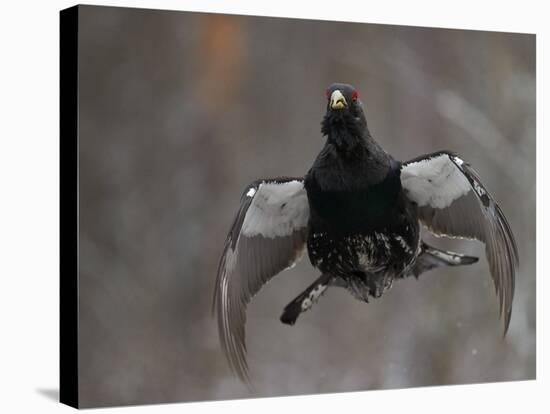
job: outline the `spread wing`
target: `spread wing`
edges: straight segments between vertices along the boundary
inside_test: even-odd
[[[519,264],[516,244],[510,227],[501,209],[482,184],[476,172],[456,155],[448,152],[439,152],[414,159],[403,164],[401,174],[402,186],[409,199],[417,203],[419,218],[426,227],[436,235],[441,236],[476,239],[485,243],[487,257],[492,277],[499,300],[501,317],[504,314],[505,334],[508,328],[511,316],[515,282],[515,273]]]
[[[305,248],[309,215],[309,205],[302,178],[280,178],[282,179],[258,180],[247,187],[242,195],[240,208],[227,237],[224,250],[219,265],[214,297],[214,309],[217,314],[219,334],[222,346],[232,369],[243,381],[249,382],[246,358],[245,332],[246,308],[251,299],[273,276],[295,264],[300,259]]]

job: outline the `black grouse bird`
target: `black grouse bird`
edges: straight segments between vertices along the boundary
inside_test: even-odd
[[[305,177],[260,179],[247,186],[241,198],[241,205],[229,233],[219,265],[214,300],[221,343],[233,371],[245,382],[249,382],[245,340],[246,307],[251,299],[273,276],[292,266],[301,258],[306,246],[311,264],[321,272],[320,277],[286,306],[281,317],[282,322],[292,325],[301,313],[309,309],[330,286],[344,287],[357,299],[368,302],[369,297],[380,297],[392,284],[393,280],[416,276],[435,267],[473,264],[478,258],[440,250],[420,240],[420,223],[437,236],[474,239],[484,242],[490,270],[498,296],[506,333],[510,321],[518,256],[517,249],[511,229],[499,206],[483,186],[475,171],[454,153],[443,151],[421,156],[410,161],[401,163],[385,152],[371,136],[357,91],[348,84],[333,84],[327,90],[327,109],[322,124],[322,134],[327,137],[326,143]]]

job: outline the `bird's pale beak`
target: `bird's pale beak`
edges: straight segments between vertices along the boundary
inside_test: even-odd
[[[332,109],[342,109],[347,106],[347,103],[344,96],[340,91],[341,90],[334,90],[331,95],[330,101],[330,105]]]

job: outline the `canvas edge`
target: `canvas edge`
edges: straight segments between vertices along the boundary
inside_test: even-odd
[[[60,372],[59,380],[60,392],[60,402],[75,408],[79,408],[78,353],[78,190],[78,35],[79,5],[60,11],[60,54],[59,58],[60,68],[60,255]]]

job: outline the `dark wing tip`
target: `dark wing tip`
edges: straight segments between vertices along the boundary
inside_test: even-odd
[[[519,264],[519,257],[517,245],[511,228],[504,214],[499,206],[483,185],[476,171],[456,154],[451,152],[447,152],[451,160],[463,173],[470,183],[484,213],[487,227],[484,239],[492,277],[499,302],[499,314],[504,320],[504,336],[508,331],[511,319],[514,294],[515,290],[515,277]]]
[[[293,221],[288,234],[276,234],[276,237],[268,237],[260,233],[242,231],[245,220],[266,220],[272,226],[278,225],[276,221],[270,219],[279,217],[283,222],[288,218],[277,208],[271,209],[261,208],[264,197],[256,197],[257,193],[273,191],[272,185],[285,185],[290,181],[303,181],[295,178],[260,179],[246,187],[241,197],[241,205],[228,234],[218,268],[216,285],[214,291],[212,310],[217,316],[220,343],[232,372],[251,390],[253,389],[246,358],[245,327],[246,321],[246,307],[250,300],[269,279],[286,268],[298,259],[297,252],[305,242],[305,229],[300,222]],[[307,221],[308,210],[307,199],[302,185],[296,192],[282,193],[279,202],[285,205],[289,197],[298,197],[295,206],[301,212],[300,219]],[[249,211],[251,204],[256,207]],[[269,215],[267,219],[261,215]]]
[[[506,314],[504,318],[504,325],[503,338],[505,338],[508,332],[511,319],[512,309],[510,309]]]
[[[517,245],[511,228],[502,210],[498,204],[483,186],[476,171],[465,163],[461,168],[468,177],[471,182],[475,182],[477,186],[481,187],[488,201],[488,207],[494,210],[495,219],[491,221],[489,231],[494,234],[486,242],[488,249],[488,255],[493,256],[492,260],[491,271],[496,290],[499,300],[499,313],[504,320],[504,328],[503,337],[507,334],[512,316],[513,300],[515,292],[515,282],[516,272],[519,267],[519,255]],[[483,205],[484,202],[476,190],[476,194]],[[492,243],[490,248],[488,243]]]
[[[248,366],[246,360],[246,346],[244,342],[244,331],[245,315],[236,302],[237,298],[228,291],[229,287],[227,278],[231,276],[228,272],[228,266],[234,266],[236,244],[239,238],[242,225],[251,202],[262,181],[257,180],[246,187],[242,193],[240,206],[227,235],[223,251],[218,265],[216,282],[214,289],[213,300],[211,309],[213,316],[217,316],[219,340],[224,353],[232,371],[241,381],[250,386],[251,382],[248,373]]]
[[[231,243],[231,232],[227,238],[223,252],[218,265],[217,274],[214,290],[213,298],[211,308],[211,316],[215,318],[218,306],[220,291],[221,287],[220,287],[223,270],[225,266],[225,261],[228,247]]]
[[[508,331],[511,318],[515,286],[515,275],[519,266],[518,249],[510,226],[501,209],[483,185],[474,169],[455,152],[446,150],[420,156],[403,164],[404,166],[421,161],[435,159],[444,156],[460,171],[469,183],[469,190],[452,200],[446,206],[428,205],[419,208],[419,218],[434,234],[452,237],[461,237],[474,238],[485,243],[488,263],[499,303],[499,313],[504,322],[504,334]]]
[[[495,202],[495,209],[500,230],[504,245],[506,262],[504,271],[506,276],[504,282],[506,285],[503,290],[502,286],[499,294],[500,300],[504,308],[501,313],[504,319],[504,330],[503,337],[507,334],[511,320],[513,304],[513,300],[515,292],[515,282],[516,272],[519,267],[519,257],[517,245],[509,224],[499,206]]]

